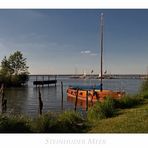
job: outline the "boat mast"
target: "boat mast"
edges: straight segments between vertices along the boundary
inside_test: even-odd
[[[103,13],[101,13],[101,26],[100,37],[100,41],[101,55],[101,75],[100,79],[101,77],[100,91],[104,90],[103,89],[103,79],[102,81],[103,77],[103,30],[104,26],[103,21]]]

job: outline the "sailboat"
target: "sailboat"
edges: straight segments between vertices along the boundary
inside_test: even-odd
[[[109,96],[110,97],[116,99],[120,99],[124,94],[124,92],[119,91],[107,90],[103,89],[103,35],[104,31],[103,33],[104,25],[103,21],[104,17],[102,12],[101,15],[101,29],[100,40],[101,56],[101,60],[100,65],[101,63],[100,79],[100,83],[99,85],[85,86],[69,86],[69,88],[67,90],[67,95],[69,98],[73,98],[75,99],[77,95],[78,100],[86,101],[86,98],[88,98],[88,101],[94,102],[98,101],[102,101]]]

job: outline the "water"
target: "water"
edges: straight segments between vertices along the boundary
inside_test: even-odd
[[[19,88],[8,88],[5,93],[6,98],[8,103],[7,104],[8,108],[7,111],[10,112],[14,113],[19,114],[19,113],[31,116],[36,116],[38,113],[38,90],[34,85],[33,87],[33,82],[36,78],[34,76],[30,76],[30,79],[27,86]],[[74,109],[74,103],[67,101],[67,98],[66,91],[69,85],[78,85],[99,84],[99,80],[97,79],[89,79],[85,80],[81,79],[71,79],[67,77],[63,77],[61,76],[57,77],[57,88],[53,85],[49,87],[48,86],[42,87],[41,88],[41,92],[44,105],[43,110],[43,112],[53,111],[54,112],[60,112],[61,110],[61,81],[63,82],[64,96],[64,110],[67,110]],[[123,90],[127,93],[133,94],[138,92],[138,90],[142,84],[142,80],[138,79],[105,79],[107,80],[103,80],[103,88],[105,89],[120,90],[118,91]],[[40,79],[42,78],[38,78],[38,80]],[[79,109],[81,109],[80,106]]]

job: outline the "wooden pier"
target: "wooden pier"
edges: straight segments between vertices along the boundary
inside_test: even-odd
[[[56,86],[57,80],[55,75],[54,78],[55,79],[50,79],[50,76],[48,75],[49,76],[45,75],[36,75],[36,81],[33,81],[33,85],[37,85],[36,86],[40,85],[45,86],[43,85],[48,85],[49,87],[50,84],[54,84],[56,88]],[[38,79],[38,77],[42,78],[42,80],[40,79]],[[52,75],[52,77],[53,77],[53,76]],[[46,78],[46,79],[45,80],[45,78]]]

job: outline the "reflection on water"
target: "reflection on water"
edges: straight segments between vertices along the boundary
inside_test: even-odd
[[[33,80],[35,80],[35,77],[31,77],[30,81],[28,82],[28,86],[20,88],[9,88],[5,91],[5,95],[7,99],[8,104],[7,104],[9,112],[20,113],[26,114],[32,116],[36,116],[38,113],[38,88],[36,88],[33,84]],[[99,84],[99,80],[84,80],[76,79],[62,78],[58,78],[58,80],[57,87],[52,86],[48,87],[41,87],[41,94],[43,102],[43,112],[52,111],[56,112],[60,112],[62,110],[61,107],[61,83],[59,82],[63,81],[63,93],[64,91],[63,98],[63,105],[64,109],[74,109],[74,102],[71,100],[67,98],[67,96],[66,91],[69,85],[77,85],[81,84],[82,85],[95,84]],[[103,83],[104,89],[123,90],[128,93],[136,93],[138,90],[142,82],[142,80],[130,79],[123,80],[115,79],[109,79],[107,80],[103,80]],[[84,109],[86,104],[85,102],[84,102],[78,102],[78,104],[83,106]]]

